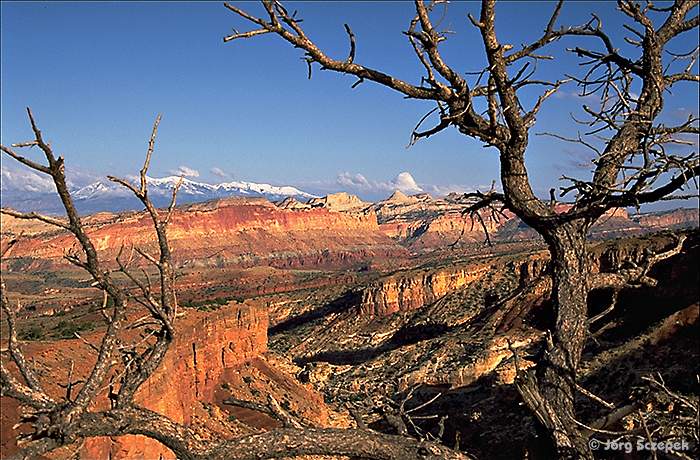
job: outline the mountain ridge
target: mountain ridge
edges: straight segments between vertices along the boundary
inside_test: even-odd
[[[178,205],[172,217],[169,236],[180,263],[189,266],[232,266],[247,267],[259,265],[292,268],[351,268],[361,270],[376,259],[389,257],[396,261],[444,248],[476,244],[481,245],[488,240],[501,243],[516,242],[542,243],[538,234],[507,210],[499,217],[482,210],[480,219],[462,213],[474,200],[458,193],[435,199],[426,194],[410,196],[396,194],[375,204],[362,202],[354,195],[339,193],[301,203],[292,197],[274,203],[263,197],[232,196]],[[21,233],[25,236],[13,251],[12,261],[3,261],[7,269],[47,268],[64,264],[62,248],[71,246],[71,238],[65,231],[49,225],[3,215],[2,240],[15,237]],[[156,244],[149,219],[143,211],[125,211],[116,214],[103,212],[84,217],[83,221],[98,249],[111,261],[124,245],[143,244],[148,251]],[[698,209],[679,209],[662,213],[630,215],[623,209],[614,209],[591,228],[589,239],[598,240],[677,228],[698,226]]]
[[[273,201],[279,201],[289,197],[305,201],[319,197],[291,186],[279,186],[263,183],[240,181],[224,182],[216,184],[209,184],[184,178],[178,192],[178,202],[183,204],[233,196],[260,197]],[[116,183],[105,181],[98,181],[85,186],[72,188],[71,194],[79,213],[85,215],[103,212],[115,213],[143,209],[142,203],[126,188]],[[2,190],[2,207],[7,206],[24,213],[34,211],[50,215],[63,215],[63,209],[60,201],[55,193],[32,193],[28,195],[26,191]],[[162,178],[147,177],[148,195],[157,207],[168,206],[172,198],[172,191],[180,180],[180,176],[167,176]],[[134,179],[133,184],[138,183]]]

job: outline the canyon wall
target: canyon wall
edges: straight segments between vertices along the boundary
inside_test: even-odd
[[[405,257],[408,252],[379,231],[375,213],[337,212],[323,207],[298,210],[281,209],[264,199],[231,197],[226,199],[178,207],[173,214],[168,229],[168,234],[175,261],[185,266],[236,266],[271,265],[288,268],[300,268],[326,266],[337,268],[376,257]],[[85,227],[102,259],[111,264],[123,246],[129,248],[133,245],[147,251],[155,251],[157,247],[155,234],[149,216],[139,211],[115,215],[104,213],[85,219]],[[23,269],[40,263],[44,268],[50,260],[54,267],[64,263],[63,254],[76,249],[75,239],[66,232],[49,227],[36,226],[18,242],[5,266],[9,269]],[[3,240],[24,230],[24,222],[3,215]]]
[[[356,307],[358,315],[369,315],[386,316],[400,311],[407,312],[433,303],[447,294],[472,282],[494,269],[491,265],[475,266],[449,265],[439,268],[409,270],[376,280],[361,288],[361,303]],[[624,267],[629,263],[640,263],[647,251],[661,252],[675,245],[676,238],[670,235],[649,239],[631,238],[594,244],[589,248],[592,273],[614,271]],[[536,251],[523,258],[509,262],[499,270],[515,273],[519,278],[519,286],[523,287],[535,281],[546,272],[549,262],[549,255],[547,251]]]
[[[398,274],[372,282],[362,289],[361,301],[357,308],[357,314],[362,315],[370,315],[385,316],[401,311],[411,311],[432,303],[452,291],[468,284],[489,271],[490,265],[477,268],[467,268],[451,266],[440,270],[435,270],[418,272],[410,271],[403,274]]]
[[[163,414],[178,423],[191,425],[200,401],[213,401],[215,391],[219,388],[223,378],[235,366],[258,357],[266,352],[268,319],[267,308],[250,304],[230,304],[216,311],[200,312],[189,310],[175,322],[177,333],[159,369],[140,388],[135,397],[136,404]],[[74,362],[76,378],[84,379],[90,371],[94,354],[79,340],[64,340],[59,342],[30,342],[23,344],[28,356],[36,359],[37,365],[42,372],[46,390],[53,395],[65,394],[65,390],[58,387],[58,382],[63,382],[70,362]],[[87,440],[81,451],[83,458],[174,458],[172,452],[157,441],[141,436],[125,436],[117,438],[92,438]],[[9,443],[5,440],[16,438],[18,431],[8,429],[18,418],[17,407],[3,397],[3,458],[18,450],[14,442]],[[103,410],[110,407],[106,389],[97,396],[90,410]],[[100,335],[84,337],[90,342],[99,344]],[[61,458],[67,453],[58,451],[52,457]],[[116,390],[118,378],[114,377]]]
[[[266,309],[250,305],[238,304],[224,307],[219,311],[199,312],[189,310],[176,324],[177,334],[157,372],[140,387],[135,399],[137,404],[164,415],[181,424],[192,425],[195,412],[200,401],[213,401],[215,392],[220,385],[227,369],[263,354],[267,349],[267,336],[268,318]],[[85,454],[90,458],[174,458],[172,452],[157,441],[141,436],[128,436],[114,439],[106,438],[94,438],[87,441]]]

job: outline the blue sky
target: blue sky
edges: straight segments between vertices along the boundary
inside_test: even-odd
[[[30,107],[46,139],[51,141],[55,154],[65,156],[70,180],[80,186],[111,174],[123,177],[136,174],[141,167],[156,115],[163,114],[149,175],[160,177],[184,171],[190,179],[210,183],[236,180],[295,186],[316,195],[344,190],[371,202],[389,196],[393,188],[411,188],[409,173],[420,189],[434,195],[488,188],[498,176],[498,154],[451,129],[406,148],[414,125],[434,106],[430,102],[407,100],[399,94],[368,81],[352,89],[355,78],[322,71],[315,65],[311,81],[301,53],[273,34],[223,43],[223,35],[252,28],[219,2],[1,2],[1,137],[4,145],[33,139],[24,108]],[[419,85],[423,71],[404,34],[413,15],[411,2],[287,2],[287,10],[298,10],[306,32],[329,56],[345,60],[350,46],[342,24],[348,22],[357,39],[356,62]],[[578,166],[594,157],[576,145],[533,134],[546,131],[574,137],[579,127],[570,120],[570,113],[582,114],[578,88],[570,83],[546,103],[534,128],[527,160],[534,189],[543,197],[549,188],[564,185],[558,178],[563,174],[584,178],[589,167]],[[455,33],[442,43],[445,60],[460,72],[480,71],[486,63],[477,30],[468,22],[467,13],[478,16],[478,4],[471,2],[451,2],[445,22]],[[505,2],[499,5],[497,29],[501,42],[516,45],[537,39],[555,6],[550,2]],[[588,21],[593,10],[602,17],[604,27],[619,28],[620,15],[611,2],[574,2],[566,4],[558,24],[577,25]],[[562,71],[584,75],[577,57],[563,49],[579,45],[571,39],[557,42],[549,50],[558,60],[540,65],[541,78],[564,78]],[[697,84],[677,87],[665,106],[667,123],[676,123],[690,112],[698,113]],[[3,156],[3,189],[27,186],[37,178],[27,176],[19,183],[5,173],[19,168]],[[698,44],[697,32],[685,35],[674,51],[687,52]],[[237,5],[256,15],[265,14],[260,5],[252,1]],[[620,48],[626,49],[621,33],[611,33]],[[38,150],[23,152],[39,160]]]

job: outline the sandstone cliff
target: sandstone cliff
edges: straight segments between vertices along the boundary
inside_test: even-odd
[[[228,372],[237,365],[258,356],[267,350],[267,313],[265,309],[249,305],[226,306],[220,311],[204,312],[189,311],[176,324],[178,332],[160,368],[139,390],[136,396],[136,403],[169,417],[178,423],[192,426],[199,401],[214,402],[214,394]],[[161,455],[165,458],[174,458],[172,453],[157,441],[139,436],[131,436],[114,440],[98,438],[89,440],[85,454],[90,458],[157,458]]]
[[[212,434],[229,438],[238,434],[234,425],[226,422],[228,408],[221,404],[224,398],[231,396],[253,400],[250,387],[256,385],[283,399],[282,392],[298,412],[317,424],[327,423],[327,415],[322,399],[310,388],[297,383],[264,359],[267,349],[268,312],[263,303],[246,302],[245,304],[229,304],[218,309],[202,312],[186,309],[176,322],[177,334],[160,368],[137,392],[134,402],[194,428],[197,435],[205,439]],[[64,380],[70,361],[75,363],[75,380],[86,376],[90,368],[91,350],[81,340],[65,340],[58,342],[31,342],[24,344],[28,356],[34,358],[49,392],[57,396],[66,392],[57,385]],[[142,436],[127,436],[118,438],[89,438],[80,450],[82,458],[174,458],[172,452],[158,442]],[[3,398],[3,435],[2,458],[18,451],[14,441],[19,431],[10,428],[17,419],[17,405],[7,398]],[[94,403],[97,410],[109,408],[106,387]],[[92,343],[99,343],[99,334],[84,337]],[[59,451],[51,458],[65,458],[70,452]],[[222,386],[228,387],[228,392],[223,391]]]
[[[361,301],[357,308],[358,315],[375,315],[384,316],[399,312],[417,309],[434,302],[450,292],[467,285],[489,271],[491,267],[487,265],[476,267],[446,267],[440,270],[433,270],[416,273],[412,271],[402,274],[398,274],[371,283],[362,289]]]
[[[341,267],[374,257],[405,257],[407,252],[380,231],[374,213],[343,213],[323,208],[292,210],[279,208],[265,199],[231,198],[204,203],[181,206],[173,213],[168,233],[175,260],[186,266],[237,266],[272,265],[280,267],[316,267],[320,266]],[[115,215],[104,213],[85,220],[88,232],[103,260],[112,262],[123,245],[128,249],[133,245],[152,252],[156,246],[155,234],[150,228],[150,218],[143,213],[132,212]],[[23,269],[39,260],[52,261],[54,265],[64,264],[63,254],[75,245],[72,237],[62,231],[47,226],[33,225],[13,250],[14,261],[5,262],[7,269]],[[25,222],[3,215],[3,239],[19,234],[25,227]]]

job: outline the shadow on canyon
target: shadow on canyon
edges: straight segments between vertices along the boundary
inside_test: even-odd
[[[355,307],[360,303],[362,295],[362,291],[353,290],[349,290],[338,298],[328,303],[317,308],[303,313],[281,322],[273,326],[268,329],[268,335],[271,336],[286,332],[325,317],[329,315],[343,313]]]
[[[302,367],[309,363],[318,362],[323,362],[335,365],[357,365],[373,359],[382,354],[407,345],[412,345],[424,341],[436,338],[449,332],[453,329],[442,323],[431,323],[427,324],[413,325],[408,324],[399,329],[391,338],[377,347],[349,350],[329,351],[323,352],[313,355],[295,359],[294,361],[298,366]]]

